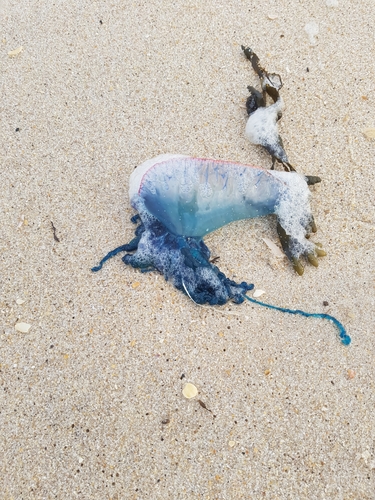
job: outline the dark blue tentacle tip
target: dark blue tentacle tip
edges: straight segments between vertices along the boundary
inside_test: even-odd
[[[138,214],[133,215],[130,219],[130,220],[133,224],[137,224],[137,222],[141,220],[140,215]]]
[[[340,336],[342,344],[346,346],[350,344],[351,343],[351,339],[350,336],[349,336],[345,334],[341,334]]]
[[[103,265],[102,267],[102,264],[99,265],[92,268],[91,269],[92,272],[97,272],[102,269]]]
[[[250,284],[246,282],[241,282],[240,286],[244,288],[248,291],[253,290],[254,288],[254,284]]]

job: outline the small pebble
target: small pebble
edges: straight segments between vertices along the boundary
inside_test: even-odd
[[[231,448],[235,446],[236,442],[235,444],[235,441],[229,441],[228,444],[230,448],[231,446]]]
[[[185,398],[190,399],[195,397],[198,393],[197,387],[191,383],[187,383],[184,387],[182,392]]]
[[[140,286],[140,282],[135,282],[131,285],[133,289],[135,289]]]
[[[258,289],[254,291],[253,296],[255,298],[257,298],[261,296],[266,293],[264,290]]]
[[[25,301],[21,299],[17,299],[16,302],[18,305],[22,305]]]
[[[356,375],[354,370],[352,369],[348,369],[347,375],[348,377],[348,379],[352,379],[355,378],[355,374]]]
[[[22,333],[28,333],[32,325],[22,322],[15,324],[15,330]]]

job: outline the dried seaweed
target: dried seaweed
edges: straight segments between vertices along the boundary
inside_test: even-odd
[[[286,171],[295,171],[289,160],[284,148],[282,139],[278,132],[277,122],[281,119],[282,115],[283,103],[279,92],[283,85],[280,75],[273,73],[269,73],[261,66],[259,58],[251,48],[242,45],[241,47],[245,55],[252,65],[260,80],[261,86],[261,92],[251,86],[247,86],[250,94],[246,102],[246,108],[249,116],[246,128],[246,135],[252,143],[263,146],[272,158],[272,169],[274,169],[276,161],[282,164]],[[273,103],[267,107],[267,96],[272,99]]]

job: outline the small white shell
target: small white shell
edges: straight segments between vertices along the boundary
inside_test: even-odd
[[[254,291],[253,296],[255,298],[259,297],[266,293],[264,290],[258,289]]]
[[[198,393],[197,387],[191,383],[186,383],[184,387],[182,392],[185,398],[190,399],[195,397]]]

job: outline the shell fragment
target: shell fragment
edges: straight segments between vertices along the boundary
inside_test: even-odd
[[[374,139],[375,137],[375,128],[367,128],[363,130],[363,134],[364,134],[366,138],[370,139]]]
[[[274,242],[267,238],[263,238],[264,243],[266,244],[273,254],[275,256],[279,258],[284,258],[285,256],[285,255],[282,251]]]
[[[11,57],[15,57],[20,54],[23,50],[23,48],[24,47],[20,46],[19,47],[13,50],[8,52],[8,56]]]
[[[186,383],[184,387],[182,392],[185,398],[190,399],[195,397],[198,393],[197,387],[194,385],[190,383]]]
[[[22,333],[28,333],[32,325],[22,322],[15,324],[15,330]]]

